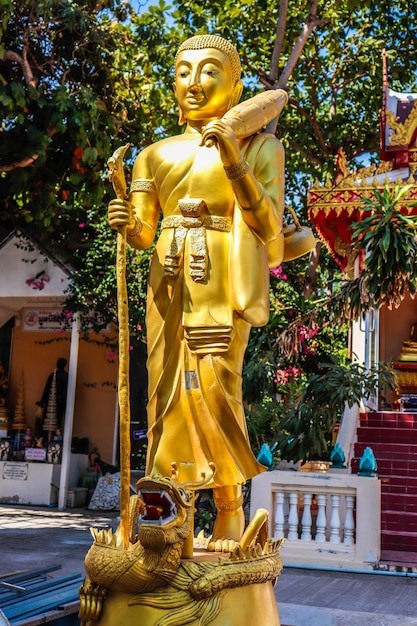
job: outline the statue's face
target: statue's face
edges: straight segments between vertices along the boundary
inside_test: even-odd
[[[224,53],[213,48],[198,50],[185,50],[180,53],[177,60],[174,88],[179,105],[183,112],[186,119],[190,121],[205,122],[222,117],[230,107],[233,99],[234,90],[230,60]]]

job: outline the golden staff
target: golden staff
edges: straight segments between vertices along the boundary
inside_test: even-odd
[[[129,330],[128,297],[126,277],[126,231],[127,225],[119,225],[117,235],[117,251],[116,264],[119,336],[119,367],[118,396],[120,415],[119,429],[120,437],[120,511],[121,515],[120,528],[122,538],[126,549],[129,543],[129,512],[130,490],[130,400],[129,377]],[[123,159],[130,143],[118,148],[109,159],[107,163],[109,170],[109,179],[113,186],[117,198],[123,200],[128,199],[126,182],[123,169]]]

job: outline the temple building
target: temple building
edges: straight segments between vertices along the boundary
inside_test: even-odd
[[[417,303],[405,289],[396,294],[394,307],[382,306],[377,310],[371,309],[351,324],[350,351],[368,368],[383,362],[393,362],[398,381],[397,392],[385,394],[381,389],[378,397],[368,400],[366,408],[351,414],[346,410],[340,428],[338,441],[346,454],[348,472],[360,474],[360,456],[370,450],[375,457],[375,471],[380,481],[381,497],[380,517],[374,520],[377,529],[380,524],[380,549],[379,562],[397,566],[414,564],[417,551],[417,466],[415,461],[417,452],[417,328]],[[360,276],[364,261],[363,252],[358,252],[353,246],[351,225],[360,221],[364,213],[364,198],[375,200],[375,190],[382,194],[387,187],[392,191],[397,186],[406,190],[395,208],[409,216],[417,216],[417,93],[402,93],[393,91],[388,85],[385,59],[383,59],[383,104],[380,114],[380,162],[355,171],[349,169],[344,152],[340,149],[337,160],[337,173],[333,183],[325,185],[315,183],[309,191],[308,200],[309,217],[318,235],[349,279]],[[412,274],[417,268],[410,268]]]
[[[407,192],[401,197],[400,211],[408,215],[417,215],[417,93],[401,93],[393,91],[388,85],[385,59],[384,57],[383,104],[380,114],[380,162],[355,171],[349,170],[343,149],[339,150],[337,161],[337,172],[334,182],[323,186],[316,182],[309,190],[308,201],[309,217],[323,243],[327,246],[334,259],[349,278],[356,277],[362,268],[363,254],[355,252],[351,239],[352,233],[350,226],[361,219],[364,198],[373,199],[375,189],[382,193],[384,187],[407,186]],[[370,311],[357,324],[353,324],[351,352],[369,366],[380,361],[395,360],[402,394],[417,393],[417,303],[406,292],[400,296],[401,304],[395,311],[382,306],[379,311]]]

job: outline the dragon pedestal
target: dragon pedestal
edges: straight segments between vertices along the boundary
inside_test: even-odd
[[[195,626],[251,626],[262,623],[263,626],[280,626],[280,620],[272,583],[268,583],[252,585],[221,591],[216,598],[206,602],[205,609],[192,603],[181,608],[174,605],[169,606],[167,601],[167,608],[147,606],[138,603],[138,597],[130,594],[110,592],[105,601],[98,626],[128,626],[132,625],[149,626],[181,626],[185,624]],[[170,593],[166,593],[166,599],[169,600]]]
[[[130,538],[127,545],[119,531],[92,529],[94,541],[85,559],[86,579],[80,590],[80,615],[82,625],[113,626],[226,626],[230,625],[253,626],[261,621],[264,626],[281,626],[273,586],[283,568],[279,550],[282,540],[272,541],[267,537],[268,515],[263,509],[257,512],[239,542],[228,555],[195,549],[192,558],[183,558],[184,543],[190,534],[193,511],[193,494],[171,479],[158,476],[140,478],[138,485],[138,495],[131,498]]]

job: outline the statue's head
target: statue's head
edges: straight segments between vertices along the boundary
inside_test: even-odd
[[[233,84],[235,84],[239,81],[241,74],[241,65],[238,53],[234,45],[227,40],[219,36],[206,34],[208,35],[197,35],[188,39],[181,44],[177,52],[175,59],[175,66],[176,68],[180,53],[186,50],[199,50],[211,48],[218,50],[227,56],[230,62],[233,80]]]
[[[181,44],[175,58],[175,80],[174,87],[180,109],[180,124],[184,123],[186,119],[204,119],[200,116],[208,115],[207,119],[220,117],[239,101],[243,87],[241,80],[241,63],[236,49],[230,42],[223,38],[215,35],[197,35],[188,39]],[[191,95],[191,91],[195,96],[194,101]]]

